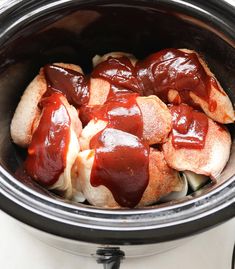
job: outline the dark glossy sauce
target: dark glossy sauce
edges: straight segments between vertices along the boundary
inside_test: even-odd
[[[128,89],[133,91],[134,92],[139,92],[139,84],[137,79],[135,75],[135,68],[132,64],[128,57],[123,57],[117,58],[109,57],[106,61],[102,62],[96,66],[92,72],[91,76],[95,78],[101,78],[107,81],[112,85],[116,86],[118,88]]]
[[[144,192],[148,184],[149,174],[148,170],[149,162],[149,147],[143,143],[139,138],[131,134],[115,129],[109,128],[105,128],[96,138],[95,146],[96,144],[95,156],[90,179],[91,185],[95,187],[102,185],[106,186],[112,193],[114,198],[119,205],[131,208],[137,205],[141,199]]]
[[[89,83],[90,77],[75,71],[55,65],[45,65],[44,70],[48,88],[45,96],[51,96],[42,102],[43,112],[39,127],[36,131],[29,149],[29,153],[25,166],[29,174],[44,185],[50,185],[54,183],[65,167],[65,160],[69,138],[69,129],[70,119],[66,109],[60,101],[59,95],[53,94],[55,91],[64,94],[70,103],[74,104],[79,110],[81,120],[85,126],[91,119],[98,119],[107,121],[107,127],[92,138],[89,146],[95,150],[95,156],[90,179],[93,186],[104,185],[111,191],[115,199],[122,207],[135,207],[140,200],[148,184],[149,176],[148,168],[149,162],[149,146],[143,142],[143,125],[141,112],[136,102],[137,94],[146,96],[154,94],[160,97],[164,102],[169,103],[168,94],[171,89],[175,90],[179,93],[171,103],[179,105],[170,107],[173,119],[172,143],[175,148],[203,149],[208,127],[208,120],[205,115],[184,104],[185,103],[197,108],[190,96],[190,91],[208,103],[209,110],[213,112],[217,106],[217,102],[210,98],[210,90],[212,86],[220,90],[214,78],[207,75],[196,54],[192,53],[186,53],[176,49],[166,49],[151,55],[145,59],[137,62],[134,66],[127,57],[115,58],[111,57],[96,66],[91,74],[91,77],[104,79],[112,85],[105,105],[91,107],[87,106],[89,99]]]
[[[171,106],[170,109],[173,119],[172,142],[173,146],[177,149],[181,148],[198,149],[204,149],[205,141],[208,129],[208,120],[207,116],[203,113],[193,110],[193,108],[185,104],[181,104],[178,106]]]
[[[98,119],[103,120],[108,122],[108,126],[111,126],[112,128],[121,130],[137,136],[142,139],[143,131],[143,126],[142,115],[138,105],[136,101],[138,94],[134,93],[119,93],[114,97],[108,99],[106,103],[98,108],[93,108],[95,109],[92,113],[92,119]]]
[[[70,118],[68,112],[61,99],[62,95],[58,93],[54,93],[49,97],[44,98],[41,102],[42,109],[42,113],[39,125],[32,137],[32,141],[28,149],[28,155],[26,160],[24,166],[28,174],[42,185],[49,186],[55,183],[58,179],[61,173],[63,172],[66,165],[66,159],[70,137]]]
[[[104,185],[111,191],[117,203],[124,207],[135,207],[141,199],[144,192],[148,184],[149,176],[148,166],[149,164],[149,146],[144,143],[142,139],[143,131],[143,125],[141,112],[136,102],[137,94],[126,94],[118,94],[114,97],[108,100],[104,106],[93,114],[93,118],[105,120],[108,122],[107,127],[92,138],[90,143],[90,147],[95,149],[95,157],[90,178],[92,186]]]
[[[116,87],[122,87],[139,93],[145,96],[152,94],[154,94],[161,98],[164,102],[168,102],[168,93],[171,89],[178,91],[179,95],[178,99],[173,101],[177,104],[182,103],[186,103],[192,106],[197,107],[191,98],[189,94],[190,91],[208,103],[209,109],[212,113],[217,107],[216,101],[210,99],[210,91],[212,84],[219,92],[220,90],[214,78],[214,77],[207,75],[196,54],[194,53],[188,53],[175,49],[166,49],[151,55],[145,59],[136,63],[135,68],[127,57],[122,57],[118,59],[110,58],[96,66],[92,73],[92,77],[101,78],[106,80]]]
[[[109,93],[106,100],[106,104],[102,105],[94,105],[92,106],[84,104],[79,108],[79,117],[84,127],[85,126],[89,123],[89,121],[93,119],[95,115],[101,119],[103,118],[104,119],[102,115],[106,114],[105,113],[105,111],[110,105],[109,101],[111,101],[112,105],[116,104],[116,108],[117,110],[119,106],[119,102],[117,98],[119,95],[119,97],[121,104],[124,99],[121,101],[121,96],[125,96],[125,94],[130,93],[134,94],[133,92],[126,89],[120,88],[115,87],[117,86],[112,85],[110,88]],[[119,110],[120,111],[121,107]]]
[[[65,95],[69,102],[77,106],[80,106],[89,102],[89,81],[88,77],[85,77],[82,73],[55,65],[47,65],[44,67],[44,71],[47,83],[47,89],[46,96],[50,95],[51,93],[55,91],[63,93]]]

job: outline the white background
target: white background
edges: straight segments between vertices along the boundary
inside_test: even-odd
[[[231,269],[232,250],[235,240],[235,218],[219,226],[197,236],[180,247],[158,255],[143,258],[124,260],[120,269],[140,269],[144,268],[149,269]],[[102,265],[98,265],[93,258],[86,258],[72,255],[49,246],[41,242],[23,229],[21,225],[13,219],[0,211],[0,268],[3,269],[88,269],[98,268],[102,269]]]

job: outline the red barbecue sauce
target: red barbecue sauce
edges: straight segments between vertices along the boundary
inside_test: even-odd
[[[177,149],[181,148],[198,149],[204,149],[205,141],[208,129],[208,120],[207,116],[203,113],[193,110],[193,108],[183,103],[178,106],[171,106],[170,109],[172,116],[173,120],[172,141],[173,146]]]
[[[50,97],[43,98],[40,104],[42,108],[42,113],[38,127],[33,135],[31,143],[28,149],[28,155],[24,165],[29,176],[30,176],[43,185],[49,186],[55,183],[58,179],[60,175],[64,170],[66,165],[66,159],[70,136],[70,117],[66,108],[62,101],[63,95],[59,93],[54,93]]]
[[[210,86],[213,85],[216,89],[220,90],[214,77],[207,75],[197,57],[196,53],[186,53],[176,49],[166,49],[151,55],[134,66],[127,57],[116,58],[110,57],[105,61],[97,65],[92,72],[91,77],[106,79],[112,86],[106,103],[102,106],[96,106],[92,108],[86,106],[89,100],[89,78],[78,72],[55,65],[45,65],[44,70],[48,88],[46,96],[51,96],[42,102],[43,112],[39,127],[36,131],[29,149],[29,155],[26,161],[25,166],[29,174],[45,185],[50,185],[54,183],[64,168],[69,136],[70,118],[58,95],[52,93],[56,91],[64,94],[70,102],[80,108],[81,115],[87,114],[87,119],[93,118],[107,120],[107,127],[92,139],[90,145],[96,152],[91,175],[91,185],[96,186],[103,185],[110,189],[115,199],[123,207],[133,207],[138,204],[148,183],[149,147],[144,143],[142,138],[143,128],[141,113],[136,102],[137,93],[146,96],[152,94],[159,96],[163,101],[168,102],[168,92],[172,89],[178,91],[179,95],[172,103],[187,103],[194,107],[197,107],[189,95],[190,90],[209,104],[209,111],[214,111],[217,105],[215,101],[210,98]],[[173,118],[173,137],[172,141],[175,148],[189,148],[200,149],[204,147],[208,124],[207,116],[184,104],[170,107]]]
[[[142,136],[143,134],[143,125],[141,112],[136,102],[137,93],[120,93],[108,100],[100,110],[96,110],[93,115],[93,118],[108,121],[106,128],[93,137],[90,142],[90,147],[95,149],[95,155],[90,180],[93,187],[102,185],[106,186],[112,193],[114,198],[119,205],[131,208],[136,206],[140,201],[149,181],[149,172],[148,168],[149,164],[149,146],[143,142]]]
[[[106,61],[102,62],[95,67],[92,72],[91,76],[95,78],[101,78],[109,82],[112,86],[116,86],[118,88],[128,89],[134,92],[139,92],[140,88],[139,89],[139,84],[135,74],[135,68],[132,64],[128,57],[124,56],[119,58],[109,57]]]
[[[112,128],[118,129],[124,131],[142,138],[143,132],[143,126],[142,115],[138,105],[136,101],[138,94],[134,93],[124,93],[120,92],[115,95],[115,97],[108,99],[104,105],[95,107],[93,111],[91,110],[92,115],[91,117],[96,120],[97,119],[103,120],[108,122],[108,126]]]
[[[47,89],[46,96],[48,96],[55,91],[63,93],[65,95],[69,102],[77,106],[80,106],[89,102],[89,81],[88,77],[85,77],[82,73],[55,65],[49,65],[44,66],[44,71],[47,83]]]
[[[216,101],[210,98],[210,90],[212,84],[219,92],[220,90],[214,77],[207,75],[196,54],[183,52],[177,49],[165,49],[151,55],[145,59],[136,63],[135,67],[133,66],[128,58],[124,56],[117,59],[110,57],[105,61],[97,65],[91,75],[92,77],[105,79],[113,85],[117,87],[123,87],[146,96],[152,94],[159,96],[164,102],[168,102],[168,92],[172,89],[178,91],[180,98],[177,98],[177,103],[187,103],[192,106],[197,107],[189,95],[189,91],[191,91],[196,95],[208,103],[210,112],[213,112],[217,106]]]

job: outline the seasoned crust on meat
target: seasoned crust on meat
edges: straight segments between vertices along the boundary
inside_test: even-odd
[[[11,135],[13,142],[22,147],[26,147],[30,144],[34,130],[37,128],[41,113],[40,109],[38,108],[38,104],[43,96],[47,89],[47,85],[44,74],[43,68],[41,68],[38,75],[33,79],[24,92],[18,105],[13,116],[10,128]],[[78,66],[73,64],[59,63],[54,63],[56,65],[76,71],[81,72],[82,74],[82,69]]]
[[[91,78],[90,81],[90,92],[88,105],[90,106],[99,105],[103,105],[106,101],[109,94],[110,88],[111,87],[110,83],[103,79],[99,78]]]
[[[43,68],[41,68],[39,73],[28,86],[24,92],[14,114],[10,127],[11,135],[13,142],[22,147],[27,147],[31,141],[33,130],[37,127],[35,126],[39,119],[41,113],[39,107],[38,109],[38,104],[41,98],[47,89],[45,78],[43,72]]]
[[[149,163],[149,183],[143,195],[141,200],[138,205],[138,207],[150,205],[158,201],[162,197],[174,191],[175,192],[181,191],[183,187],[182,183],[179,177],[178,171],[173,169],[168,166],[165,160],[162,152],[152,148],[150,148]]]
[[[141,112],[143,119],[143,137],[150,145],[165,142],[167,139],[168,135],[172,128],[172,117],[170,112],[165,103],[162,102],[157,96],[151,95],[152,96],[144,97],[137,97],[136,101],[141,111]]]
[[[205,141],[205,145],[203,149],[186,149],[188,148],[175,149],[172,143],[172,137],[170,134],[169,140],[162,146],[165,159],[169,166],[179,171],[184,171],[186,170],[205,175],[215,178],[221,173],[225,166],[229,158],[231,145],[231,138],[230,134],[226,128],[221,126],[217,123],[208,118],[208,132]]]
[[[199,61],[203,67],[205,71],[209,76],[214,77],[215,81],[219,88],[219,90],[217,90],[211,83],[210,96],[210,100],[212,100],[216,102],[216,107],[214,111],[209,111],[209,106],[207,102],[196,95],[195,93],[191,92],[189,94],[193,101],[197,104],[199,104],[203,111],[212,119],[220,123],[221,123],[225,124],[234,122],[235,118],[234,109],[233,111],[233,106],[228,96],[216,78],[207,65],[199,55],[194,51],[186,49],[179,49],[182,51],[186,53],[195,53],[197,56]]]
[[[66,163],[65,167],[63,171],[58,178],[56,182],[52,185],[48,186],[48,189],[52,189],[63,193],[64,197],[69,198],[71,198],[73,191],[74,186],[73,185],[73,175],[75,174],[73,170],[71,170],[76,168],[75,166],[74,168],[74,163],[80,150],[80,146],[78,141],[78,137],[80,134],[82,129],[82,125],[78,117],[78,115],[76,109],[71,105],[70,105],[65,97],[61,95],[60,99],[66,109],[68,113],[70,118],[69,133],[70,138],[69,139],[68,145],[68,149],[66,153]],[[51,122],[47,122],[47,126],[50,126]],[[50,164],[46,163],[45,164],[49,168]],[[32,153],[28,152],[28,154],[34,154],[34,150]],[[40,158],[36,158],[36,160],[40,160]],[[62,122],[57,123],[60,125],[61,123]],[[39,126],[43,128],[43,126],[39,125]],[[34,134],[33,137],[34,139]]]
[[[153,144],[162,143],[166,141],[170,132],[172,128],[172,117],[170,112],[166,105],[156,96],[149,96],[147,97],[137,97],[137,103],[140,108],[143,119],[143,136],[144,140],[146,140],[148,144],[152,145]],[[107,121],[97,120],[91,120],[82,131],[80,139],[80,143],[82,150],[89,149],[89,144],[92,137],[99,132],[104,129],[107,125]]]
[[[182,183],[179,177],[177,172],[169,167],[164,159],[163,153],[155,149],[151,149],[149,159],[149,183],[137,207],[146,206],[152,204],[156,202],[162,197],[173,191],[179,191],[183,188]],[[102,185],[97,187],[93,187],[90,182],[90,177],[93,164],[94,160],[95,150],[86,150],[79,153],[77,159],[78,175],[77,181],[79,181],[82,191],[86,199],[93,205],[98,207],[115,208],[120,208],[120,205],[115,201],[111,192],[109,189]]]

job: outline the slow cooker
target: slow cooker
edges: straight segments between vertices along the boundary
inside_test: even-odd
[[[233,141],[229,162],[216,183],[211,183],[182,199],[139,209],[119,210],[98,209],[89,205],[75,203],[53,195],[31,181],[19,181],[15,176],[16,168],[21,164],[24,153],[12,143],[9,131],[10,122],[19,99],[26,86],[37,73],[40,67],[50,62],[67,62],[80,64],[88,73],[92,64],[86,59],[90,59],[96,54],[102,54],[112,51],[125,51],[133,53],[138,58],[142,58],[151,53],[169,47],[194,49],[203,56],[234,104],[235,97],[235,6],[226,1],[178,0],[134,0],[124,1],[66,0],[12,1],[0,7],[0,147],[0,208],[24,224],[43,240],[59,248],[81,255],[94,255],[99,262],[105,264],[111,268],[118,268],[122,257],[133,257],[152,254],[167,250],[180,244],[189,237],[213,227],[235,216],[235,158],[234,123],[229,126]]]

